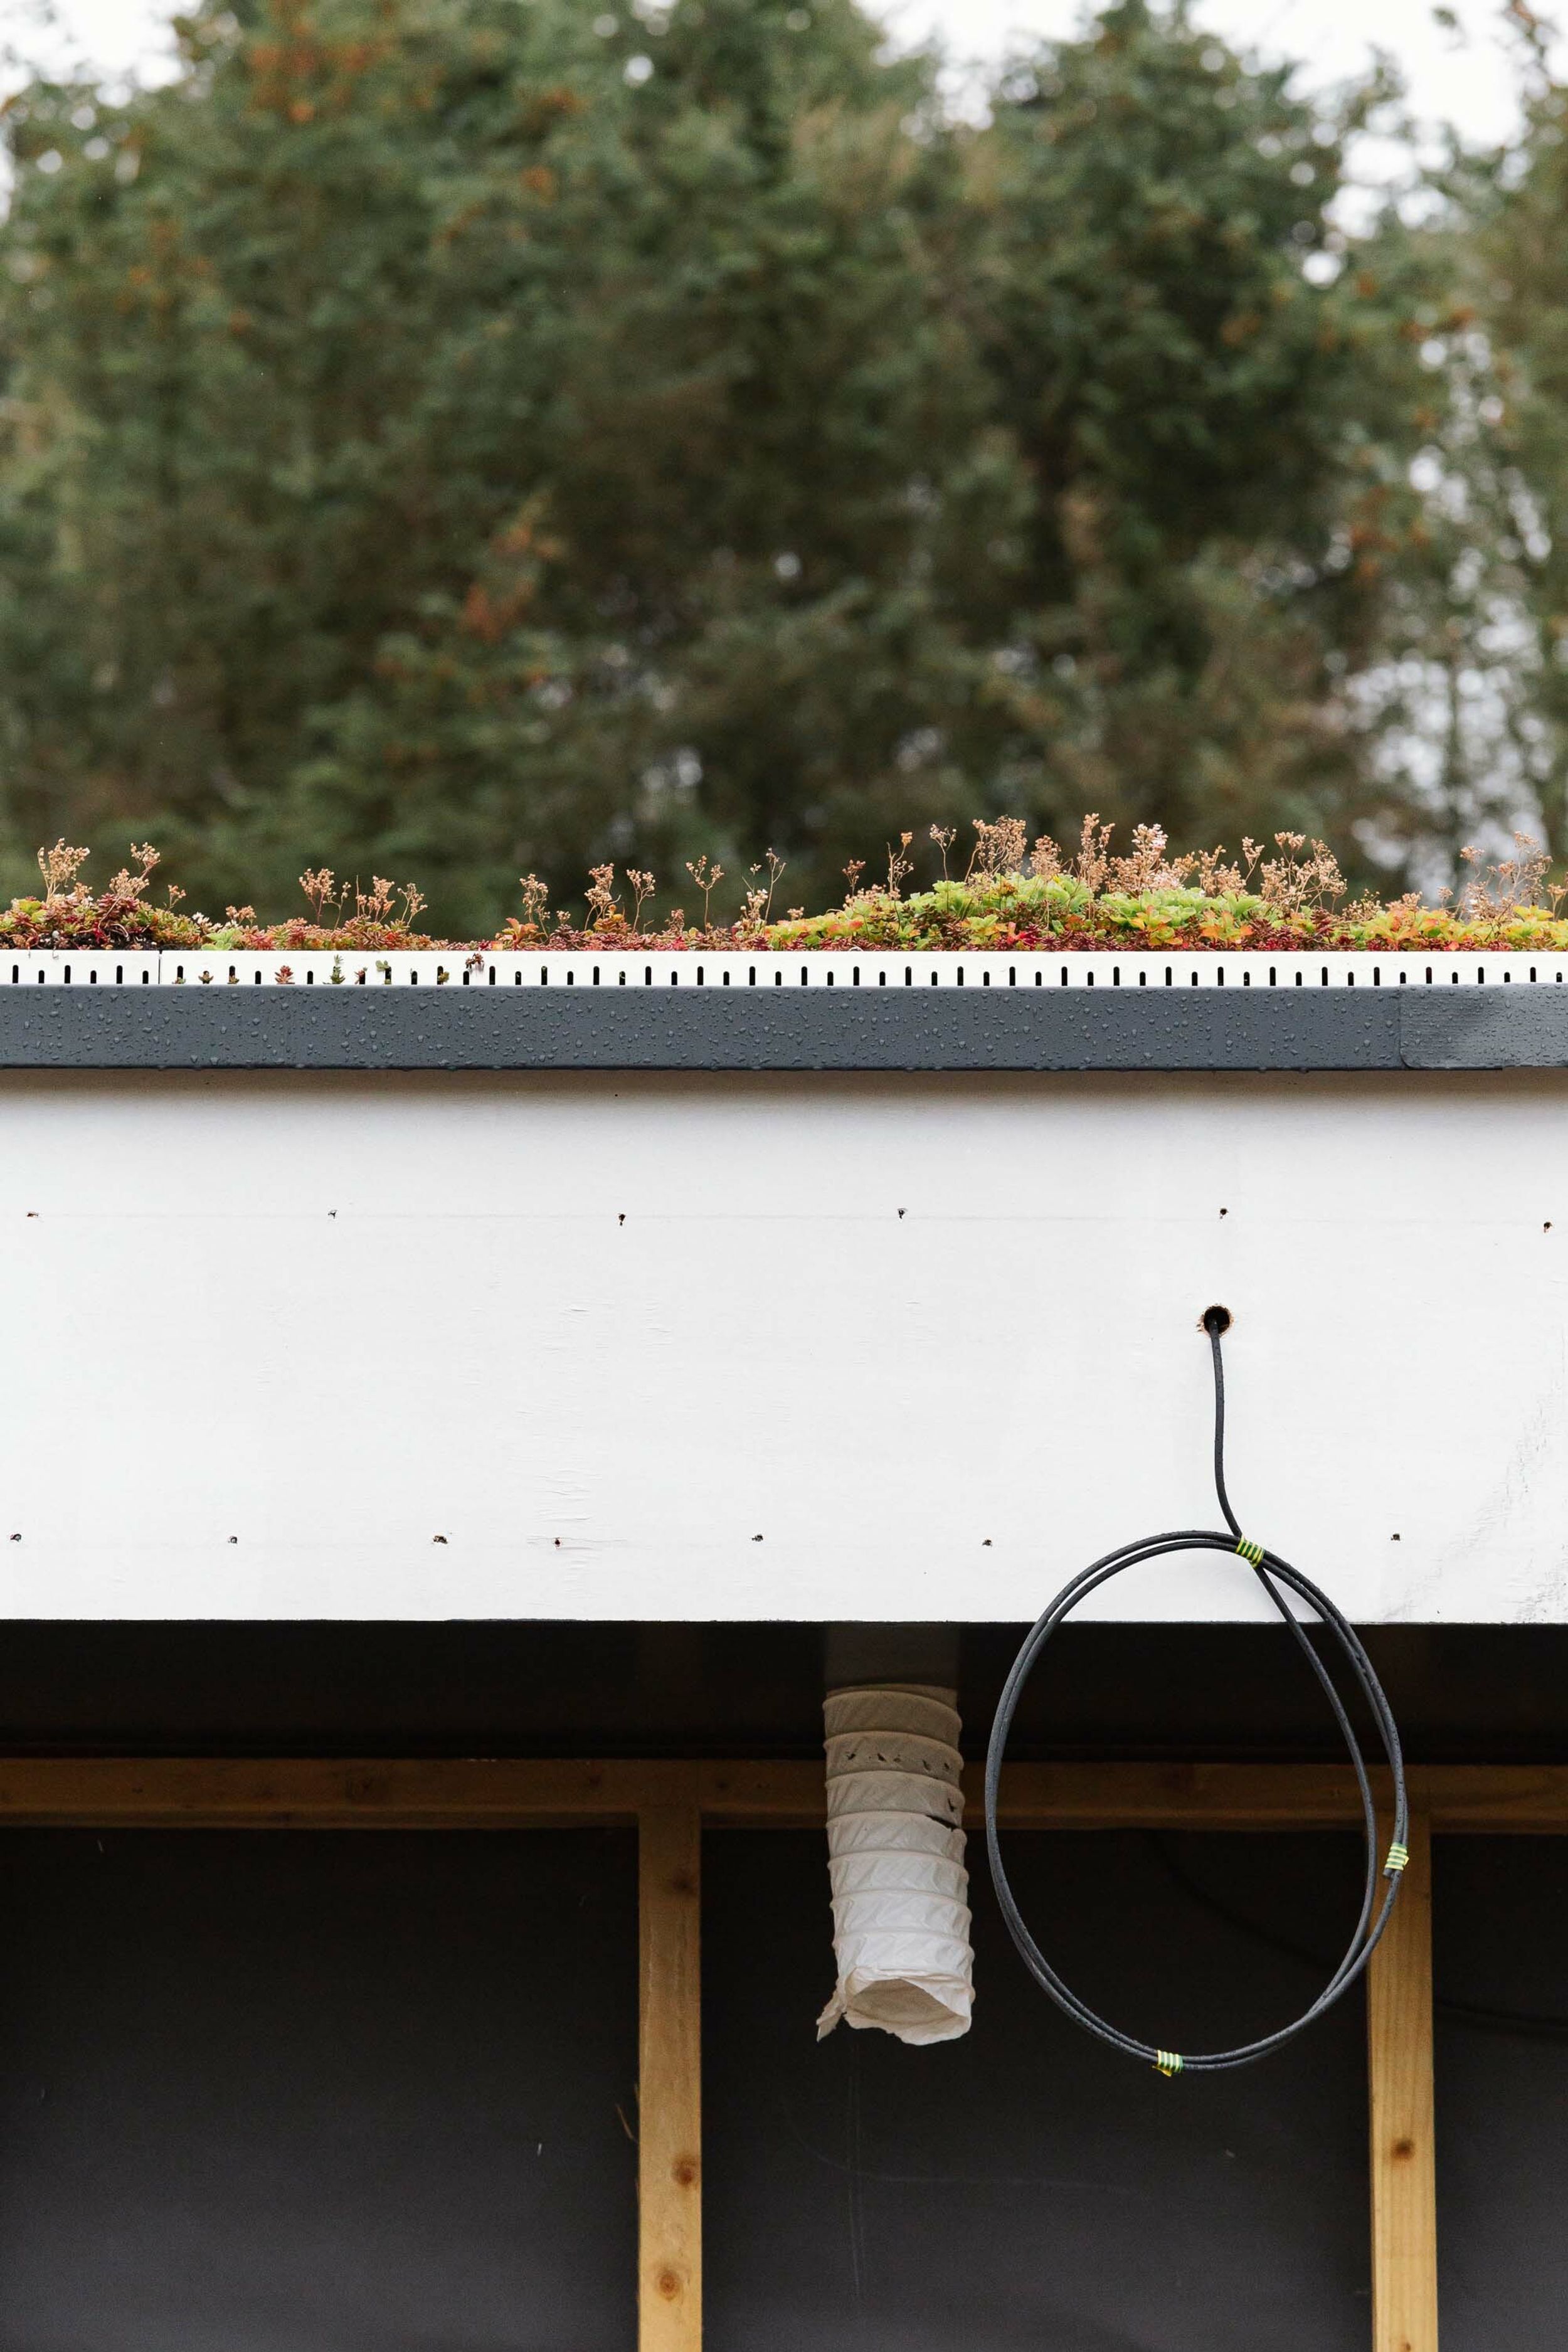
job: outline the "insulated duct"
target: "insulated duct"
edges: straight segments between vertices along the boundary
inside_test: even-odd
[[[818,2021],[818,2039],[845,2019],[853,2028],[877,2027],[912,2045],[951,2040],[969,2031],[973,1972],[956,1691],[920,1684],[834,1689],[826,1698],[826,1808],[837,1973],[836,1990]]]

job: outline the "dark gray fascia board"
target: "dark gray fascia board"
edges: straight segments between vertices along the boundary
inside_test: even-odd
[[[1009,992],[642,991],[337,992],[269,986],[254,992],[62,988],[0,990],[0,1068],[16,1070],[497,1070],[723,1072],[1402,1071],[1568,1068],[1568,990],[1314,990],[1114,993]]]

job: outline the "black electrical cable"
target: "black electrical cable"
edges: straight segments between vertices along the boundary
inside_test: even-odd
[[[1217,2072],[1247,2064],[1289,2042],[1325,2012],[1363,1971],[1388,1921],[1407,1856],[1408,1813],[1401,1746],[1393,1716],[1370,1659],[1352,1627],[1325,1593],[1273,1551],[1246,1538],[1230,1505],[1224,1475],[1225,1395],[1221,1339],[1232,1318],[1224,1308],[1209,1308],[1202,1322],[1211,1342],[1215,1391],[1214,1466],[1217,1500],[1229,1534],[1203,1529],[1173,1531],[1125,1545],[1092,1563],[1065,1587],[1030,1631],[1009,1674],[996,1709],[986,1759],[984,1802],[987,1851],[998,1903],[1013,1940],[1037,1982],[1070,2018],[1112,2047],[1151,2063],[1163,2074]],[[1361,1801],[1366,1863],[1361,1913],[1345,1952],[1321,1994],[1297,2020],[1279,2030],[1233,2049],[1194,2055],[1159,2049],[1117,2029],[1088,2007],[1050,1967],[1021,1916],[1002,1861],[997,1816],[1001,1771],[1014,1717],[1029,1675],[1051,1635],[1084,1597],[1124,1570],[1175,1552],[1210,1549],[1244,1558],[1298,1643],[1325,1694],[1351,1758]],[[1379,1902],[1379,1847],[1375,1803],[1360,1740],[1329,1671],[1285,1596],[1291,1592],[1317,1614],[1337,1641],[1355,1683],[1372,1713],[1393,1781],[1393,1838],[1381,1871],[1384,1887]]]

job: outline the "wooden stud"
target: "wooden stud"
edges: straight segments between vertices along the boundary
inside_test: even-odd
[[[1410,1857],[1394,1914],[1368,1969],[1373,2352],[1437,2352],[1436,2221],[1434,2120],[1430,1826],[1424,1812],[1413,1810],[1407,1841]]]
[[[701,2352],[701,2138],[700,1923],[701,1822],[694,1771],[687,1802],[646,1807],[639,1815],[640,1955],[639,2189],[639,2352]]]

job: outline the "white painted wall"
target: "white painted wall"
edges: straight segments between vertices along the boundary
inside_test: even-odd
[[[9,1076],[0,1081],[0,1244],[6,1342],[0,1363],[0,1613],[24,1617],[1028,1618],[1089,1558],[1142,1532],[1213,1523],[1205,1305],[1231,1306],[1232,1491],[1247,1528],[1321,1581],[1357,1620],[1568,1620],[1568,1077],[899,1079]],[[1244,1568],[1207,1558],[1138,1572],[1093,1604],[1126,1618],[1254,1616],[1258,1607]]]

